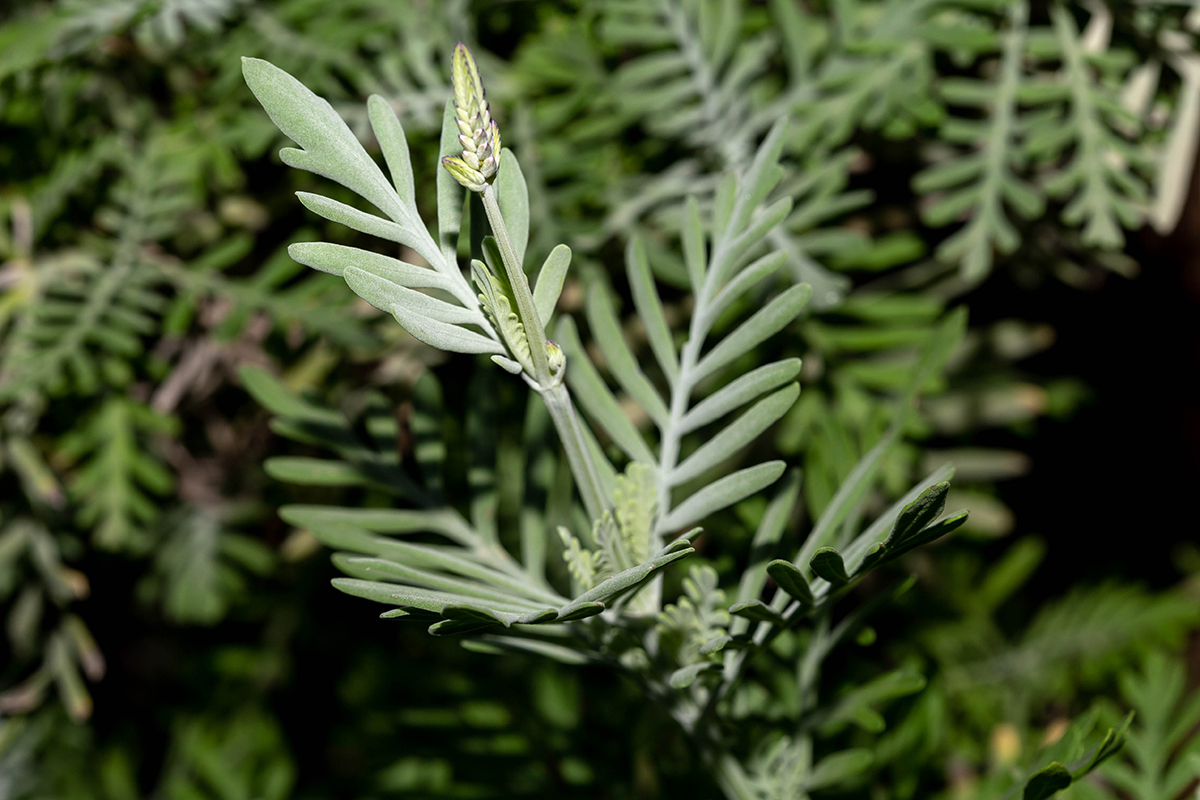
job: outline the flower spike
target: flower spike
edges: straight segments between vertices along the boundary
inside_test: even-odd
[[[449,156],[442,159],[444,166],[459,183],[471,191],[482,192],[485,185],[493,181],[497,170],[501,144],[498,128],[491,115],[476,63],[469,49],[460,42],[455,48],[452,65],[452,78],[457,124],[463,149],[461,157]]]

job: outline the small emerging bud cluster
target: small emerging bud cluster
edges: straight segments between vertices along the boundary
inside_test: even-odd
[[[466,46],[460,42],[453,51],[452,78],[455,99],[456,121],[460,132],[459,139],[464,148],[461,157],[448,156],[442,159],[444,166],[460,184],[472,191],[482,192],[486,184],[493,180],[497,170],[501,146],[498,128],[491,116],[474,58]]]
[[[565,355],[559,346],[553,340],[546,340],[546,347],[548,366],[552,376],[557,376],[561,379],[560,373],[565,366]]]

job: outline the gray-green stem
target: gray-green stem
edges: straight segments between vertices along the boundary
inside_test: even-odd
[[[550,387],[551,379],[546,348],[546,340],[542,323],[538,316],[529,284],[522,265],[518,261],[506,226],[503,219],[494,187],[490,184],[485,184],[482,194],[485,211],[498,246],[517,307],[517,313],[524,327],[535,372],[534,379],[544,389]]]
[[[577,414],[565,385],[560,384],[538,391],[546,405],[564,448],[569,464],[589,518],[593,520],[598,519],[609,505]]]
[[[542,322],[538,316],[526,275],[516,256],[508,231],[503,219],[494,187],[488,183],[482,193],[484,208],[497,243],[517,308],[517,312],[525,331],[535,372],[535,387],[546,404],[562,444],[589,518],[597,520],[609,505],[581,425],[566,386],[551,377],[548,363],[546,339]]]

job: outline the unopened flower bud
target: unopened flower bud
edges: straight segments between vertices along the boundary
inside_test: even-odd
[[[452,67],[452,78],[457,126],[460,132],[459,139],[463,147],[461,157],[445,157],[442,162],[459,183],[473,191],[481,192],[485,184],[491,182],[496,174],[501,146],[498,128],[492,118],[474,58],[466,46],[460,42],[455,48]]]
[[[546,340],[546,351],[549,370],[552,375],[557,375],[565,366],[565,355],[559,346],[551,340]]]

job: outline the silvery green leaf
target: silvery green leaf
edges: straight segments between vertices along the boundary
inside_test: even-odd
[[[238,373],[243,386],[254,398],[258,403],[277,415],[303,421],[337,426],[345,424],[344,418],[336,412],[309,402],[291,390],[278,379],[260,367],[248,365],[239,369]]]
[[[402,327],[419,340],[431,346],[447,351],[472,354],[489,354],[506,355],[507,351],[500,343],[492,339],[461,327],[436,320],[398,304],[393,304],[390,310]]]
[[[677,381],[679,372],[677,356],[672,335],[667,323],[651,270],[644,242],[639,235],[634,235],[627,245],[625,257],[627,274],[635,306],[640,319],[644,324],[651,349],[671,385]]]
[[[721,261],[714,260],[711,269],[715,271],[718,283],[726,281],[731,271],[737,267],[737,258],[742,254],[747,253],[783,221],[792,210],[793,200],[785,196],[754,216],[749,227],[737,235],[723,251],[723,257]]]
[[[946,496],[951,486],[948,481],[942,481],[931,486],[925,490],[915,499],[902,509],[885,543],[899,545],[916,535],[937,519],[945,508]]]
[[[506,146],[501,152],[499,167],[495,180],[495,188],[503,219],[508,230],[518,265],[524,265],[524,258],[529,236],[529,203],[527,185],[516,157]],[[546,318],[541,318],[544,325]]]
[[[706,398],[685,414],[679,425],[680,432],[687,433],[716,420],[765,393],[790,381],[799,373],[801,363],[799,359],[787,359],[765,365],[743,375]]]
[[[443,619],[430,626],[427,631],[431,635],[437,636],[458,635],[464,635],[494,628],[498,621],[493,618],[489,619],[472,618]]]
[[[421,544],[369,534],[365,530],[340,523],[330,523],[307,528],[319,539],[329,547],[377,557],[418,569],[439,570],[445,573],[471,579],[501,589],[508,595],[521,597],[539,607],[562,606],[568,600],[552,591],[532,584],[522,576],[500,571],[490,566],[487,551]]]
[[[545,610],[545,606],[501,590],[491,585],[419,569],[387,559],[352,555],[344,553],[335,553],[332,558],[334,565],[343,572],[355,578],[384,582],[403,582],[404,585],[486,600],[489,608],[520,614],[539,613]]]
[[[283,520],[297,527],[313,529],[322,526],[339,523],[379,533],[391,533],[402,534],[424,532],[439,533],[468,546],[476,544],[476,536],[455,513],[447,509],[427,510],[379,508],[347,508],[332,506],[294,504],[281,507],[278,513]]]
[[[660,531],[677,530],[694,524],[710,515],[767,487],[780,478],[786,466],[783,461],[772,461],[737,471],[711,484],[690,497],[675,508],[657,525]]]
[[[300,485],[317,486],[362,486],[369,482],[360,469],[349,463],[339,460],[284,456],[269,458],[264,463],[264,468],[268,475],[277,480]]]
[[[782,177],[782,172],[777,165],[783,148],[788,121],[785,116],[777,120],[758,149],[750,167],[743,175],[739,188],[737,201],[732,213],[731,226],[733,230],[739,230],[745,227],[750,220],[754,211],[766,198]]]
[[[622,332],[609,290],[602,280],[597,279],[587,288],[586,311],[593,338],[603,354],[609,370],[620,385],[649,415],[658,425],[665,425],[669,414],[661,395],[642,371]]]
[[[693,291],[696,295],[702,291],[705,281],[707,259],[706,250],[706,241],[698,203],[694,196],[689,196],[685,205],[682,244],[686,266]]]
[[[406,226],[354,208],[344,203],[319,195],[306,192],[297,192],[297,197],[306,208],[327,219],[347,226],[355,230],[412,247],[419,254],[431,264],[442,263],[441,255],[432,244],[427,235],[423,236]]]
[[[654,554],[654,558],[676,552],[691,546],[691,542],[702,532],[704,528],[696,527],[676,537],[664,546],[661,550]]]
[[[669,685],[675,689],[684,689],[691,685],[700,674],[719,667],[717,663],[705,661],[691,664],[680,668],[675,671],[669,676],[668,681]]]
[[[538,274],[533,291],[534,302],[539,318],[545,327],[548,323],[556,307],[571,260],[571,250],[566,244],[559,244],[549,253]]]
[[[422,613],[414,614],[413,612],[398,608],[394,608],[379,614],[379,619],[397,619],[407,617],[412,617],[421,616],[427,618],[432,615],[428,613]]]
[[[497,635],[486,635],[478,638],[465,640],[461,645],[466,649],[474,652],[494,654],[506,651],[522,653],[530,653],[549,658],[558,662],[574,666],[588,663],[590,659],[587,655],[560,645],[536,639]]]
[[[734,642],[734,637],[730,635],[722,635],[709,640],[705,642],[699,647],[699,655],[708,655],[720,652]]]
[[[381,96],[372,94],[368,99],[368,116],[372,129],[379,144],[390,172],[397,193],[404,205],[410,209],[416,209],[416,202],[410,154],[402,126],[388,102]]]
[[[516,621],[520,624],[542,624],[559,620],[558,612],[556,608],[543,608],[539,611],[528,613]]]
[[[585,619],[602,613],[606,608],[605,602],[593,601],[592,602],[580,603],[576,602],[560,610],[560,615],[559,620],[564,622]]]
[[[379,555],[377,551],[377,543],[392,541],[383,537],[378,537],[368,533],[365,529],[339,522],[304,527],[320,541],[330,548],[348,550],[364,554]]]
[[[450,620],[477,621],[485,623],[491,623],[499,621],[510,625],[517,620],[510,620],[507,614],[488,607],[469,603],[450,604],[443,608],[442,613],[445,618]]]
[[[524,369],[519,363],[505,356],[498,355],[489,356],[493,362],[511,374],[518,375],[522,373]]]
[[[874,759],[872,752],[864,748],[855,748],[834,753],[820,760],[812,769],[805,784],[805,789],[810,791],[825,788],[862,775],[869,767]]]
[[[732,456],[755,439],[765,430],[784,415],[794,405],[800,391],[798,383],[792,383],[760,401],[727,426],[711,437],[673,470],[668,480],[672,486],[679,485],[695,478]]]
[[[775,251],[760,258],[742,270],[727,284],[720,291],[709,306],[704,318],[706,327],[716,320],[730,304],[760,281],[777,271],[786,259],[786,254],[780,251]]]
[[[638,587],[650,577],[653,573],[669,564],[694,552],[692,548],[688,548],[657,557],[647,562],[623,571],[607,579],[578,597],[569,604],[560,609],[560,615],[565,618],[580,608],[599,602],[606,603]]]
[[[373,306],[387,312],[394,306],[403,306],[407,311],[425,316],[437,321],[453,325],[464,324],[487,325],[478,310],[464,308],[402,286],[355,267],[345,267],[343,276],[347,284],[354,292]]]
[[[425,590],[414,587],[353,578],[335,578],[331,581],[334,587],[348,594],[377,602],[404,607],[409,607],[439,614],[448,606],[473,606],[478,608],[478,599],[453,593]],[[495,619],[506,621],[509,625],[526,612],[522,608],[515,611],[496,611],[491,614]]]
[[[459,132],[457,125],[453,99],[449,99],[444,110],[436,181],[437,189],[437,211],[440,253],[440,259],[445,263],[451,265],[457,263],[456,252],[464,202],[464,189],[441,163],[441,158],[462,156],[462,145],[458,138]]]
[[[341,276],[347,267],[355,267],[396,284],[413,288],[435,288],[452,291],[451,282],[439,273],[429,268],[421,267],[387,256],[358,248],[322,242],[295,243],[288,247],[288,253],[297,262],[326,273]]]
[[[805,284],[792,287],[778,296],[727,336],[701,359],[693,374],[693,381],[698,382],[744,354],[779,331],[796,318],[811,296],[811,287]]]
[[[874,520],[870,526],[842,551],[848,564],[859,565],[868,549],[885,538],[884,531],[891,529],[903,508],[914,501],[922,492],[926,486],[953,478],[954,470],[950,465],[945,465],[925,478]],[[857,566],[852,568],[857,572]]]
[[[589,359],[580,341],[572,318],[564,315],[557,326],[557,339],[568,359],[567,380],[577,400],[590,417],[606,431],[612,439],[631,459],[653,465],[656,460],[644,438],[622,410],[618,402]]]
[[[242,63],[246,82],[278,128],[304,150],[286,149],[280,155],[289,166],[311,171],[338,182],[365,198],[395,221],[413,224],[409,213],[380,169],[330,104],[316,95],[292,76],[268,62],[259,59],[243,58]]]
[[[878,543],[869,550],[863,560],[860,570],[870,569],[883,560],[895,558],[915,548],[933,541],[955,530],[967,521],[968,512],[963,510],[910,535],[907,539],[894,543]]]

